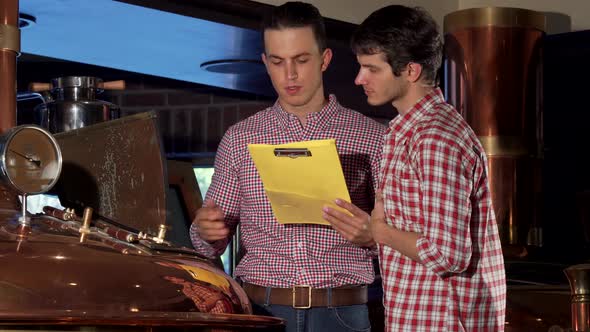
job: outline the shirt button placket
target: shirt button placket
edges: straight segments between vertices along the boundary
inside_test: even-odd
[[[296,234],[294,237],[294,244],[293,257],[295,264],[297,268],[297,284],[303,284],[306,279],[306,274],[307,272],[305,268],[306,260],[306,256],[305,239],[304,234]]]

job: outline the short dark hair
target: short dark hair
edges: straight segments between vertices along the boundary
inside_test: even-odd
[[[400,76],[403,69],[411,62],[420,64],[423,68],[423,78],[429,82],[436,84],[436,74],[442,63],[443,41],[435,21],[423,8],[417,7],[412,8],[399,5],[390,5],[375,11],[363,21],[353,34],[351,41],[351,47],[356,54],[367,55],[383,52],[386,56],[386,60],[392,68],[394,75]]]
[[[320,51],[323,52],[327,47],[327,42],[324,19],[317,8],[311,4],[297,1],[290,1],[292,2],[287,2],[280,6],[274,8],[264,17],[261,28],[263,35],[266,30],[271,29],[281,30],[287,28],[296,28],[311,27]]]

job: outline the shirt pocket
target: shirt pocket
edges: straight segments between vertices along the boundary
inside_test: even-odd
[[[392,190],[392,198],[395,197],[395,203],[399,208],[396,210],[401,217],[398,221],[403,231],[421,232],[422,228],[420,222],[421,207],[420,204],[420,184],[415,170],[410,161],[411,156],[405,144],[399,149],[390,166],[391,176],[388,180],[390,181],[389,185]]]

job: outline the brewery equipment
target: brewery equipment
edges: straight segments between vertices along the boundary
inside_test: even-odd
[[[489,180],[493,206],[502,242],[507,276],[506,331],[562,331],[570,325],[569,314],[569,290],[561,272],[561,265],[526,259],[532,250],[543,245],[543,237],[540,206],[542,197],[540,165],[543,157],[542,105],[542,54],[545,25],[544,13],[515,8],[484,7],[460,10],[446,15],[444,21],[445,48],[442,85],[447,99],[461,114],[473,129],[484,147],[488,161]]]
[[[573,331],[578,332],[585,332],[590,330],[590,264],[579,264],[566,268],[564,271],[569,281],[571,293],[571,318]]]
[[[282,319],[252,315],[252,307],[245,293],[234,280],[193,250],[177,246],[167,238],[165,191],[167,186],[165,165],[153,114],[145,114],[117,120],[119,109],[115,105],[94,100],[97,90],[109,88],[109,84],[90,77],[70,77],[57,79],[43,89],[51,90],[56,99],[40,107],[40,123],[60,135],[54,135],[34,125],[16,127],[16,56],[19,50],[18,0],[7,0],[0,2],[0,143],[0,255],[3,265],[0,281],[0,331],[187,331],[226,331],[274,328],[282,326]],[[68,209],[45,207],[43,214],[29,215],[24,208],[19,218],[17,194],[37,194],[48,190],[55,184],[54,188]]]
[[[44,193],[51,189],[59,179],[62,167],[62,160],[61,149],[51,134],[38,126],[30,125],[22,125],[8,130],[0,139],[0,168],[2,181],[6,187],[21,195],[22,214],[19,220],[22,225],[28,225],[29,219],[26,214],[27,210],[27,195]]]
[[[541,53],[546,19],[542,13],[524,9],[489,7],[461,10],[447,15],[444,21],[445,39],[444,88],[447,99],[463,115],[480,139],[488,157],[489,179],[494,209],[505,254],[520,256],[526,255],[525,245],[542,246],[542,230],[538,208],[541,196],[540,161],[542,157],[541,103],[542,91]]]
[[[15,194],[33,194],[47,191],[52,185],[66,209],[44,208],[44,214],[27,215],[25,224],[14,209],[0,209],[0,255],[5,266],[0,284],[0,329],[9,330],[11,326],[18,326],[19,331],[36,329],[51,330],[84,330],[90,325],[97,331],[125,330],[136,331],[170,331],[188,328],[203,330],[219,329],[226,331],[277,327],[283,323],[279,318],[252,316],[252,307],[245,293],[235,281],[212,263],[191,249],[177,246],[167,238],[165,166],[154,113],[142,113],[53,135],[34,125],[15,127],[0,137],[0,164],[2,183]]]
[[[22,195],[38,194],[46,192],[52,188],[58,180],[61,171],[62,165],[61,149],[52,135],[42,128],[32,125],[24,125],[10,129],[1,137],[0,144],[0,170],[5,184],[12,189]]]
[[[122,229],[91,215],[91,210],[86,210],[83,218],[71,212],[46,208],[46,214],[31,216],[30,226],[24,226],[15,220],[13,211],[0,210],[0,253],[4,266],[0,286],[0,327],[3,331],[62,330],[86,331],[90,325],[93,331],[163,331],[184,330],[189,327],[195,330],[209,330],[215,328],[228,331],[280,326],[279,318],[252,316],[250,305],[244,292],[232,279],[215,268],[205,259],[188,250],[174,247],[161,240],[162,236],[150,237]]]
[[[100,78],[85,76],[67,76],[52,79],[51,83],[31,83],[28,89],[34,92],[45,92],[46,101],[38,105],[29,116],[31,123],[37,124],[55,133],[76,129],[101,122],[118,118],[120,114],[120,107],[112,103],[97,99],[96,95],[107,89],[112,90],[121,90],[125,88],[125,81],[117,81],[103,82]]]

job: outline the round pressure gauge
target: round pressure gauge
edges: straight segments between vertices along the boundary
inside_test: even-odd
[[[31,125],[24,125],[10,129],[0,137],[0,169],[3,182],[20,194],[30,195],[42,193],[46,192],[52,188],[58,180],[62,167],[62,158],[61,151],[57,142],[49,132],[37,126]]]

